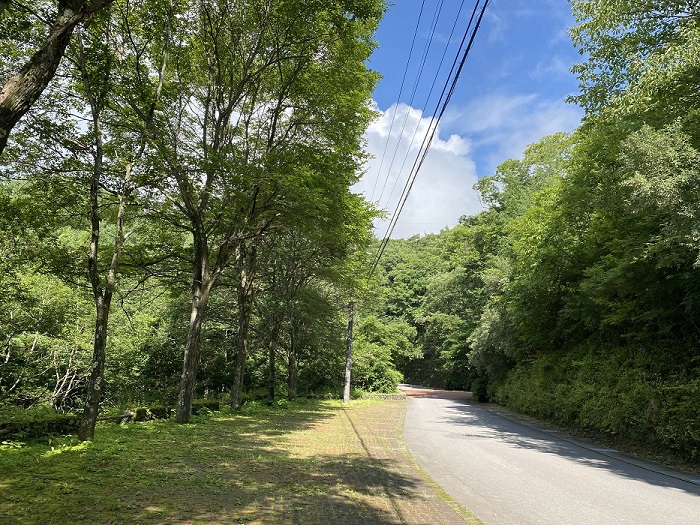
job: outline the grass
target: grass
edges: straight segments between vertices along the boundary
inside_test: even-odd
[[[0,510],[2,524],[172,524],[345,523],[479,523],[465,510],[431,488],[411,460],[399,436],[406,402],[394,400],[361,400],[346,408],[336,401],[312,401],[274,408],[253,405],[236,414],[222,412],[193,418],[193,422],[184,426],[168,420],[126,425],[100,424],[93,443],[79,443],[75,437],[52,438],[25,444],[5,441],[0,449]]]

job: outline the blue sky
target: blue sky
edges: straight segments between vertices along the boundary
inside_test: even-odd
[[[580,57],[570,42],[567,30],[573,23],[568,0],[491,0],[453,97],[443,118],[432,146],[394,231],[394,238],[434,232],[456,224],[460,216],[478,213],[482,208],[473,186],[478,178],[493,173],[498,164],[509,158],[519,158],[527,145],[550,133],[574,130],[579,123],[583,111],[565,101],[566,96],[577,93],[577,80],[568,70]],[[366,131],[367,151],[375,157],[365,165],[366,173],[355,188],[381,207],[393,212],[442,88],[476,0],[462,0],[396,0],[385,15],[376,35],[378,46],[368,65],[383,76],[372,96],[381,115]],[[386,233],[386,220],[376,223],[376,235],[381,238]],[[417,80],[420,62],[425,53],[426,58],[421,77]],[[407,63],[414,33],[416,37],[408,68]],[[446,48],[445,57],[441,72],[437,67]],[[431,85],[436,75],[438,80],[431,92]],[[449,39],[454,24],[454,35]]]

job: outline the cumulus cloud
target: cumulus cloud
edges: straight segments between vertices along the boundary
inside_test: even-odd
[[[510,158],[521,158],[526,147],[546,135],[561,131],[573,131],[580,123],[582,110],[561,100],[547,100],[538,95],[514,95],[492,94],[472,100],[465,106],[448,109],[434,138],[428,154],[399,218],[392,237],[403,238],[418,234],[436,233],[446,227],[455,226],[461,216],[476,214],[484,209],[473,187],[478,176],[491,175],[500,163]],[[393,213],[424,138],[429,130],[431,118],[423,115],[421,110],[402,104],[394,104],[370,125],[365,135],[366,151],[373,157],[365,166],[365,174],[353,189],[389,213]],[[386,234],[389,220],[375,222],[375,234],[381,238]]]
[[[457,224],[459,217],[476,213],[482,209],[477,193],[473,188],[476,181],[476,169],[470,154],[471,149],[469,140],[456,133],[446,136],[438,129],[426,158],[413,186],[393,233],[392,238],[404,238],[417,234],[434,233]],[[365,135],[367,152],[374,157],[365,165],[365,174],[355,187],[355,191],[363,193],[367,198],[389,212],[393,213],[424,138],[428,132],[432,118],[423,116],[421,111],[404,104],[395,104],[377,118],[369,127]],[[388,219],[375,223],[377,237],[383,237],[388,227]]]

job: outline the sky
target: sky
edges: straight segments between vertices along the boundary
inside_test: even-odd
[[[549,134],[560,131],[573,131],[579,124],[583,113],[580,108],[565,102],[566,96],[578,93],[577,80],[568,69],[581,58],[572,45],[567,30],[573,23],[568,0],[491,0],[452,97],[391,237],[404,238],[418,234],[434,233],[457,224],[461,216],[474,214],[484,209],[473,186],[479,178],[493,174],[500,163],[510,158],[521,158],[526,146]],[[476,0],[393,0],[375,36],[378,46],[368,62],[369,67],[383,75],[372,97],[379,115],[365,133],[366,150],[372,157],[365,166],[364,175],[354,188],[392,215],[428,127]],[[388,220],[375,221],[375,234],[381,239],[387,231]]]

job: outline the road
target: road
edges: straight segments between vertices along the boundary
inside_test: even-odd
[[[628,457],[616,451],[581,442],[565,434],[507,416],[473,402],[467,393],[404,388],[409,397],[403,436],[411,453],[432,478],[456,500],[471,511],[487,525],[588,525],[691,525],[700,524],[700,476],[688,475]]]

